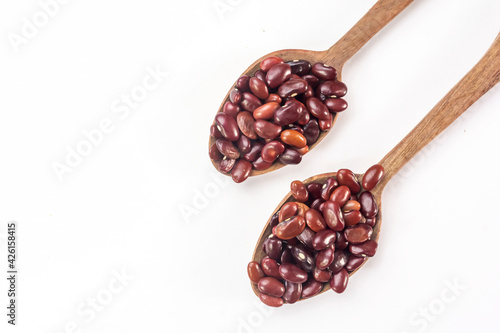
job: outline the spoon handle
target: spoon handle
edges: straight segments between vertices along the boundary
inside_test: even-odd
[[[422,120],[419,124],[378,163],[385,167],[385,175],[378,188],[382,189],[393,176],[425,146],[430,142],[451,124],[482,96],[500,81],[500,34],[498,34],[495,40],[484,56],[480,60],[447,94]]]
[[[399,14],[410,4],[415,0],[378,0],[370,9],[344,36],[327,51],[327,58],[333,57],[336,63],[340,64],[340,68],[348,60],[363,46],[378,32],[393,19]]]

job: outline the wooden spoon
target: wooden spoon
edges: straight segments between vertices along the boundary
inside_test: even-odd
[[[378,163],[384,167],[385,175],[376,187],[371,191],[379,206],[379,211],[376,224],[371,239],[378,241],[382,220],[381,205],[382,191],[387,184],[402,167],[408,162],[424,147],[429,143],[452,123],[475,102],[496,84],[500,81],[500,33],[484,56],[448,94],[423,118],[421,122]],[[260,236],[254,251],[252,260],[259,262],[266,255],[262,249],[263,241],[271,234],[270,217]],[[313,176],[303,181],[306,185],[312,182],[324,183],[328,177],[336,177],[336,172]],[[295,200],[289,192],[270,216],[272,217],[284,203]],[[256,295],[260,294],[256,285],[251,284]],[[321,294],[331,288],[327,283],[321,292]],[[364,174],[357,174],[357,178],[360,182]],[[351,277],[359,268],[349,273]]]
[[[333,67],[337,70],[337,78],[341,80],[343,67],[346,62],[379,31],[407,7],[414,0],[379,0],[340,40],[327,50],[323,51],[316,51],[296,49],[289,49],[276,51],[263,56],[257,60],[244,71],[241,75],[248,75],[252,76],[259,68],[261,61],[270,56],[276,56],[280,57],[286,61],[297,60],[306,60],[313,64],[317,62],[324,63]],[[254,176],[268,173],[286,166],[277,160],[269,169],[259,171],[252,169],[250,176]],[[311,150],[322,141],[329,131],[322,131],[317,141],[308,148]],[[223,106],[228,99],[231,88],[221,104],[218,112],[222,112]],[[215,143],[215,139],[210,136],[209,143],[209,148]],[[213,161],[214,168],[218,169],[217,164]],[[333,123],[335,123],[337,116],[334,116]],[[223,174],[230,176],[230,174]]]

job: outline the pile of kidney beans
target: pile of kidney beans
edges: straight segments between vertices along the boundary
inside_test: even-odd
[[[292,304],[299,300],[311,297],[321,292],[327,284],[337,293],[341,293],[346,289],[350,272],[361,266],[367,257],[372,257],[377,249],[377,242],[371,239],[373,228],[377,222],[378,206],[371,192],[383,176],[384,170],[381,165],[374,165],[364,174],[361,185],[353,172],[347,169],[339,169],[336,178],[330,177],[323,183],[312,182],[306,185],[299,181],[292,181],[291,192],[295,201],[286,202],[269,222],[273,232],[263,243],[263,252],[267,255],[259,262],[253,261],[248,264],[248,274],[251,281],[257,285],[260,300],[268,306],[278,307],[286,303]]]
[[[209,156],[223,173],[231,173],[233,180],[238,183],[247,179],[252,170],[265,170],[278,161],[284,165],[301,163],[302,157],[317,140],[321,131],[328,131],[332,126],[335,113],[343,111],[347,108],[347,102],[342,98],[347,92],[347,86],[335,78],[337,74],[335,68],[319,63],[312,65],[306,60],[287,61],[275,56],[264,59],[260,64],[260,70],[256,71],[253,77],[246,75],[240,77],[225,104],[222,111],[217,114],[209,132],[216,142],[209,147]]]

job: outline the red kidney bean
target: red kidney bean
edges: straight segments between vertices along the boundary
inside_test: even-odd
[[[324,103],[331,113],[332,112],[341,112],[347,109],[348,105],[346,101],[344,99],[340,98],[325,98]]]
[[[319,119],[319,126],[322,131],[327,131],[331,129],[333,125],[333,118],[332,114],[329,113],[327,118],[325,119]]]
[[[253,261],[248,264],[247,269],[248,275],[250,279],[253,283],[258,283],[261,278],[265,277],[265,274],[258,262],[254,261]]]
[[[362,219],[363,218],[361,212],[356,210],[351,210],[353,211],[345,212],[343,214],[344,220],[346,224],[347,227],[350,227],[355,225],[359,223]]]
[[[266,82],[266,73],[261,70],[257,70],[254,74],[254,78],[255,77],[263,81],[264,82]]]
[[[285,248],[282,252],[280,260],[280,263],[293,263],[294,261],[291,252],[289,248]]]
[[[237,159],[240,157],[240,153],[237,148],[233,145],[233,143],[227,140],[223,139],[219,139],[216,141],[216,145],[221,154],[222,154],[228,158],[233,159]]]
[[[347,270],[343,269],[341,271],[336,274],[333,275],[331,280],[330,281],[330,285],[331,289],[337,293],[341,293],[344,292],[347,286],[349,277]]]
[[[286,62],[290,65],[292,73],[301,76],[308,74],[310,71],[312,66],[311,65],[308,61],[304,60],[295,60]]]
[[[298,204],[295,202],[288,202],[283,205],[279,211],[279,222],[281,222],[296,215],[297,215],[298,209]]]
[[[323,214],[326,223],[331,230],[338,231],[342,231],[345,227],[345,222],[341,211],[340,206],[337,202],[331,201],[327,201],[324,203]]]
[[[227,173],[231,171],[234,166],[236,162],[236,159],[233,159],[224,157],[219,163],[218,166],[218,170],[223,173]]]
[[[246,75],[242,75],[236,82],[235,87],[242,92],[246,92],[249,91],[249,84],[250,76]]]
[[[343,97],[347,92],[347,88],[345,84],[343,82],[334,80],[329,80],[320,84],[317,88],[320,94],[325,96],[328,97]]]
[[[253,162],[260,158],[261,152],[264,145],[263,143],[257,141],[255,142],[254,142],[249,152],[243,155],[244,159],[249,160],[247,161]]]
[[[237,89],[233,89],[230,93],[230,101],[235,104],[239,104],[242,98],[242,93]]]
[[[279,268],[279,272],[281,277],[285,280],[289,282],[296,283],[303,283],[307,281],[308,275],[304,270],[295,265],[288,263],[283,263]]]
[[[342,210],[342,212],[346,213],[354,210],[354,211],[358,211],[360,210],[360,206],[359,202],[355,200],[350,199],[343,205]]]
[[[279,135],[280,135],[282,129],[281,126],[279,126],[265,120],[260,119],[255,121],[254,125],[254,129],[257,135],[262,138],[265,139],[269,139],[271,140],[275,138]]]
[[[325,203],[323,202],[325,201],[321,198],[318,198],[316,199],[312,202],[310,207],[313,209],[314,209],[321,212],[320,209],[321,204]]]
[[[281,105],[282,100],[280,96],[276,94],[272,93],[271,93],[265,101],[265,103],[274,102],[280,103]]]
[[[268,238],[263,242],[263,251],[272,259],[277,260],[280,258],[282,249],[282,241],[279,239],[273,236],[274,237]]]
[[[302,294],[302,284],[300,283],[293,283],[286,281],[285,282],[285,292],[282,298],[286,303],[291,304],[297,302],[300,298]]]
[[[285,150],[285,148],[284,144],[278,141],[270,141],[262,148],[261,155],[262,159],[266,162],[270,162],[271,163],[275,161]]]
[[[268,120],[273,118],[276,110],[277,110],[281,107],[279,103],[275,102],[270,102],[260,106],[253,111],[253,118],[256,119],[264,119]]]
[[[270,56],[261,61],[260,65],[260,69],[264,72],[266,72],[275,65],[282,63],[284,63],[284,61],[282,58],[274,56]]]
[[[298,152],[293,149],[286,149],[284,153],[280,155],[279,160],[282,164],[288,165],[293,164],[298,164],[300,163],[302,159],[302,155]]]
[[[246,111],[239,112],[236,118],[238,127],[241,132],[242,133],[247,137],[254,140],[257,139],[257,134],[255,133],[254,126],[255,120],[250,112]]]
[[[311,278],[305,284],[304,282],[302,293],[302,298],[309,298],[318,294],[323,288],[323,283],[321,283]]]
[[[214,139],[219,139],[224,137],[222,135],[215,124],[212,124],[210,128],[210,136],[216,138]]]
[[[260,300],[266,305],[272,307],[281,307],[283,304],[283,299],[279,297],[276,297],[272,296],[262,293],[260,293],[259,296]]]
[[[362,265],[366,259],[367,258],[351,255],[348,262],[345,267],[348,271],[352,271],[356,269]]]
[[[330,201],[334,201],[335,202],[341,207],[350,199],[351,195],[351,193],[348,187],[344,185],[340,185],[342,186],[337,187],[332,193],[330,197]]]
[[[241,135],[237,142],[237,147],[240,152],[240,153],[244,154],[250,152],[252,145],[252,143],[250,139],[244,135]]]
[[[292,97],[306,92],[308,85],[307,81],[300,79],[291,79],[279,86],[278,93],[279,96],[283,98]]]
[[[230,141],[235,141],[239,139],[240,134],[237,123],[235,119],[229,115],[224,113],[218,113],[215,118],[215,123],[218,129],[223,136],[225,138]]]
[[[310,183],[306,186],[307,190],[309,193],[309,197],[316,199],[321,197],[321,192],[323,184],[315,182],[311,182],[313,183]]]
[[[269,221],[270,228],[272,228],[278,224],[279,222],[279,212],[275,212],[277,213],[273,214],[271,218],[270,219],[270,223]]]
[[[223,113],[229,115],[234,118],[236,117],[241,110],[241,108],[239,105],[235,104],[230,101],[228,101],[224,104],[223,109]]]
[[[209,156],[213,161],[217,162],[221,160],[222,160],[223,156],[218,149],[215,143],[211,145],[209,149]]]
[[[257,98],[262,99],[266,99],[269,95],[269,91],[267,86],[265,82],[255,77],[252,77],[249,82],[249,86],[251,91]]]
[[[309,194],[304,184],[300,181],[296,180],[291,183],[291,191],[292,195],[296,201],[301,202],[303,203],[307,201],[309,197]]]
[[[370,226],[373,227],[375,226],[377,219],[376,221],[376,217],[372,217],[374,218],[366,218],[366,222],[365,223]]]
[[[328,109],[323,103],[321,100],[315,97],[312,97],[308,99],[307,98],[306,105],[311,114],[317,118],[321,120],[321,119],[325,120],[329,118],[330,113]]]
[[[379,165],[374,165],[368,169],[365,173],[362,180],[362,185],[365,190],[370,191],[375,187],[382,178],[384,174],[384,170],[383,166]]]
[[[321,270],[316,267],[313,271],[313,277],[316,281],[326,283],[327,281],[328,283],[331,278],[332,273],[330,271],[326,270]]]
[[[235,165],[232,169],[231,174],[233,181],[237,183],[240,183],[246,180],[249,176],[252,169],[252,165],[249,161],[242,159],[241,159],[237,161]]]
[[[290,65],[285,63],[280,63],[282,64],[277,64],[270,68],[267,73],[266,76],[265,81],[270,88],[276,88],[280,85],[282,84],[290,78],[292,74]]]
[[[306,224],[305,219],[301,216],[294,216],[290,218],[281,222],[273,229],[273,233],[277,237],[284,240],[288,240],[294,238],[300,234],[304,229]]]
[[[334,274],[338,273],[347,263],[349,259],[349,256],[345,251],[341,250],[336,250],[334,255],[334,259],[330,265],[328,266],[328,270]]]
[[[274,278],[270,277],[263,277],[258,283],[258,288],[260,292],[276,297],[280,297],[284,295],[285,289],[284,285],[278,280]]]
[[[301,115],[305,108],[303,104],[295,100],[291,100],[283,106],[276,109],[273,115],[275,124],[283,126],[284,125],[288,125],[297,122],[301,116]]]
[[[341,250],[343,250],[347,248],[349,244],[344,235],[342,232],[337,232],[336,237],[337,235],[337,238],[335,242],[335,245],[336,249]]]
[[[262,159],[262,157],[258,157],[255,161],[252,162],[252,165],[253,169],[258,170],[265,170],[269,168],[274,163],[270,162],[267,162]]]
[[[311,70],[313,75],[322,80],[334,80],[336,77],[336,69],[330,66],[321,63],[317,63],[313,65]]]
[[[247,111],[252,112],[258,107],[262,105],[261,101],[255,96],[251,93],[249,92],[244,92],[242,95],[242,99],[240,103],[240,104],[243,109]]]
[[[298,209],[297,215],[304,217],[305,216],[305,212],[309,209],[309,207],[303,203],[297,201]]]
[[[333,192],[339,185],[336,179],[329,177],[324,184],[322,189],[321,198],[326,201],[330,199],[330,197]]]
[[[363,243],[359,244],[351,244],[349,245],[349,249],[351,253],[357,256],[364,256],[371,257],[375,255],[378,245],[376,241],[374,240],[368,240]]]
[[[337,180],[340,185],[344,185],[348,187],[350,191],[351,192],[355,194],[359,192],[360,192],[361,188],[356,176],[351,170],[347,169],[339,169],[337,173]]]
[[[307,251],[305,247],[300,244],[291,247],[290,250],[293,258],[297,266],[298,266],[307,272],[309,272],[313,270],[315,266],[315,260],[313,256]]]
[[[303,107],[302,113],[301,113],[300,117],[297,122],[300,125],[304,125],[308,124],[311,120],[311,117],[309,112],[305,106],[301,103],[301,104]]]
[[[365,191],[359,196],[359,200],[361,207],[361,213],[367,218],[372,218],[376,216],[378,212],[378,207],[376,202],[371,192],[367,191]]]
[[[344,234],[345,237],[348,242],[352,244],[359,244],[369,240],[373,232],[373,228],[364,223],[361,224],[358,224],[352,227],[345,229]]]
[[[322,270],[326,269],[330,266],[334,259],[335,249],[334,245],[329,245],[323,250],[319,252],[316,258],[316,267]]]
[[[292,130],[286,130],[282,132],[281,133],[280,138],[284,143],[294,147],[301,148],[305,147],[307,145],[307,141],[306,139],[300,132]]]
[[[320,129],[317,120],[313,119],[312,118],[304,127],[304,136],[307,140],[307,144],[310,145],[314,144],[317,140],[319,136],[320,133]]]
[[[307,210],[305,214],[305,217],[306,223],[309,227],[311,229],[315,232],[318,232],[323,230],[326,229],[326,223],[321,213],[316,210],[311,208],[312,209]]]
[[[307,81],[309,85],[310,85],[312,89],[315,89],[319,84],[319,79],[315,76],[310,74],[306,74],[301,77],[303,80]]]
[[[328,229],[326,229],[321,231],[317,232],[313,240],[313,248],[318,251],[324,250],[325,249],[329,246],[334,244],[336,240],[337,236],[336,232],[333,232],[335,231]]]
[[[279,273],[279,266],[277,262],[273,259],[269,257],[264,257],[261,262],[261,266],[263,271],[267,276],[276,278],[281,279],[281,277]]]
[[[316,233],[306,226],[301,234],[296,237],[307,249],[312,250],[313,250],[313,240],[315,237]]]

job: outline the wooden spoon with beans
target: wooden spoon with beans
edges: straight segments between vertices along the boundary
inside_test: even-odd
[[[477,64],[448,93],[403,140],[398,143],[379,163],[364,174],[355,174],[356,178],[361,185],[371,191],[372,197],[378,205],[378,212],[370,241],[378,242],[382,219],[381,206],[383,189],[401,168],[408,162],[424,147],[443,131],[484,94],[500,81],[500,33],[487,52]],[[293,196],[293,183],[292,182],[292,191],[282,200],[269,219],[260,236],[254,251],[252,261],[259,263],[267,255],[263,250],[263,244],[273,232],[270,226],[273,215],[279,211],[285,203],[297,201],[297,190]],[[302,182],[305,186],[312,183],[323,183],[330,177],[338,178],[339,174],[334,172],[314,176]],[[265,296],[260,299],[270,306],[279,306],[284,303],[278,298]],[[336,292],[342,292],[346,285],[348,277],[355,273],[366,261],[365,259],[360,265],[349,271],[344,272],[345,285]],[[315,295],[322,293],[330,289],[329,283],[325,283],[321,289],[317,289]],[[363,204],[370,204],[370,200],[363,202],[363,194],[357,193],[363,213]],[[251,283],[256,296],[261,294],[256,283]],[[307,207],[300,204],[301,208],[296,213],[307,211]],[[371,253],[365,257],[372,256],[376,248]],[[357,223],[358,226],[364,223]]]
[[[379,0],[340,40],[327,50],[323,51],[315,51],[296,49],[289,49],[272,52],[260,58],[247,68],[242,75],[248,75],[253,76],[258,69],[262,60],[271,57],[277,57],[281,58],[285,61],[302,60],[308,61],[312,64],[319,63],[323,63],[336,69],[337,73],[337,80],[341,80],[343,67],[346,62],[379,31],[407,7],[414,0]],[[240,182],[244,180],[249,176],[255,176],[271,172],[281,168],[286,165],[277,160],[265,170],[248,169],[249,162],[245,162],[248,170],[241,170],[236,177],[233,173],[233,178],[236,182]],[[322,141],[330,131],[326,130],[320,132],[318,139],[310,145],[305,153],[313,148]],[[224,105],[230,98],[232,87],[221,104],[218,113],[223,112]],[[214,166],[217,170],[224,174],[229,175],[230,173],[220,171],[219,163],[211,159]],[[209,148],[214,146],[216,139],[210,135],[209,144]],[[330,128],[335,122],[337,117],[334,113]]]

